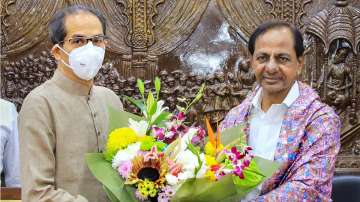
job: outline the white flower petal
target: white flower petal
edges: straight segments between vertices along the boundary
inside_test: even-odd
[[[165,178],[166,178],[167,183],[173,186],[177,184],[179,181],[179,179],[175,176],[171,174],[166,174]]]
[[[191,143],[192,138],[197,134],[198,129],[193,127],[191,127],[181,138],[181,144],[180,142],[181,149],[179,150],[184,151],[187,149],[187,145],[190,143]]]
[[[194,172],[188,171],[184,171],[186,172],[179,173],[178,176],[179,180],[183,181],[184,180],[191,179],[189,178],[194,178]]]
[[[148,123],[145,121],[144,120],[138,121],[132,120],[134,119],[129,118],[129,127],[135,131],[139,136],[142,136],[146,134],[146,131],[148,127]]]
[[[122,150],[119,150],[114,157],[112,161],[112,167],[115,169],[117,169],[121,163],[125,161],[129,161],[133,159],[137,154],[140,149],[140,143],[136,143],[129,145],[126,149]]]
[[[157,108],[156,112],[152,115],[151,120],[151,122],[154,122],[162,112],[169,109],[168,107],[163,107],[164,103],[164,102],[165,101],[161,100],[157,102]]]

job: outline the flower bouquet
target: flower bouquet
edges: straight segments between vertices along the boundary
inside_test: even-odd
[[[278,165],[271,161],[255,157],[251,153],[251,148],[245,145],[243,140],[242,127],[238,126],[214,133],[207,119],[206,124],[208,137],[205,139],[206,133],[203,128],[186,122],[186,114],[192,105],[202,98],[204,90],[203,84],[193,101],[182,98],[177,99],[184,104],[177,107],[177,111],[173,113],[168,112],[168,108],[163,106],[164,102],[159,97],[161,83],[157,77],[155,82],[155,92],[149,91],[146,98],[144,84],[141,80],[136,81],[142,98],[137,100],[130,97],[126,98],[140,109],[142,116],[138,116],[124,111],[117,111],[109,106],[109,135],[104,153],[90,153],[86,155],[87,164],[93,174],[102,184],[110,200],[114,202],[147,201],[156,201],[160,202],[171,201],[234,201],[243,198],[263,181],[277,170]]]

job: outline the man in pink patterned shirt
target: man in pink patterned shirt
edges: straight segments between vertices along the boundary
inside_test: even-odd
[[[254,148],[254,154],[281,163],[280,169],[269,179],[261,185],[261,194],[252,201],[331,201],[331,189],[336,157],[340,147],[340,132],[341,126],[339,118],[332,108],[321,102],[319,96],[312,88],[297,80],[304,63],[304,50],[303,39],[298,29],[291,25],[283,22],[267,22],[257,28],[250,38],[248,48],[251,55],[251,68],[255,73],[258,84],[257,88],[251,93],[247,97],[241,104],[230,111],[221,125],[222,129],[244,123],[248,144]]]

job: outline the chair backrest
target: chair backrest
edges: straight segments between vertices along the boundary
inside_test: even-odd
[[[1,187],[0,192],[0,201],[7,200],[20,200],[21,198],[21,188],[15,188],[5,187]]]
[[[332,198],[334,202],[360,202],[360,176],[346,175],[348,176],[334,176],[333,183],[332,194]]]

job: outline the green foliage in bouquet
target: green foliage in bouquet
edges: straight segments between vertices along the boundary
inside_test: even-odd
[[[251,163],[249,168],[244,171],[244,175],[246,180],[241,179],[236,176],[230,175],[225,176],[220,180],[215,182],[207,178],[197,179],[190,179],[183,183],[173,198],[171,202],[206,202],[210,201],[215,202],[227,202],[238,201],[243,198],[251,191],[260,183],[266,178],[270,177],[278,168],[278,164],[268,160],[257,157],[256,156]],[[261,172],[265,176],[257,174]]]
[[[91,172],[98,181],[103,184],[104,189],[106,192],[109,198],[112,202],[129,202],[133,201],[134,202],[139,201],[135,197],[134,192],[135,188],[128,186],[124,185],[125,181],[120,177],[116,170],[112,168],[111,164],[105,159],[102,153],[87,153],[86,156],[86,161]]]
[[[199,101],[202,97],[204,93],[205,89],[205,83],[203,83],[199,89],[194,99],[192,100],[187,99],[189,98],[177,98],[177,100],[184,106],[177,105],[176,107],[179,112],[182,112],[186,114],[188,113],[192,105],[193,105]]]
[[[157,125],[161,124],[165,120],[169,119],[170,113],[166,111],[167,107],[163,107],[164,102],[159,100],[160,95],[161,83],[160,79],[157,76],[154,81],[155,92],[155,96],[151,90],[149,90],[147,97],[146,99],[145,91],[145,87],[144,83],[141,79],[137,79],[137,87],[139,90],[141,97],[141,99],[135,99],[131,97],[127,96],[124,97],[133,104],[140,109],[141,112],[144,116],[148,126],[146,130],[146,134],[148,135],[152,125]]]

